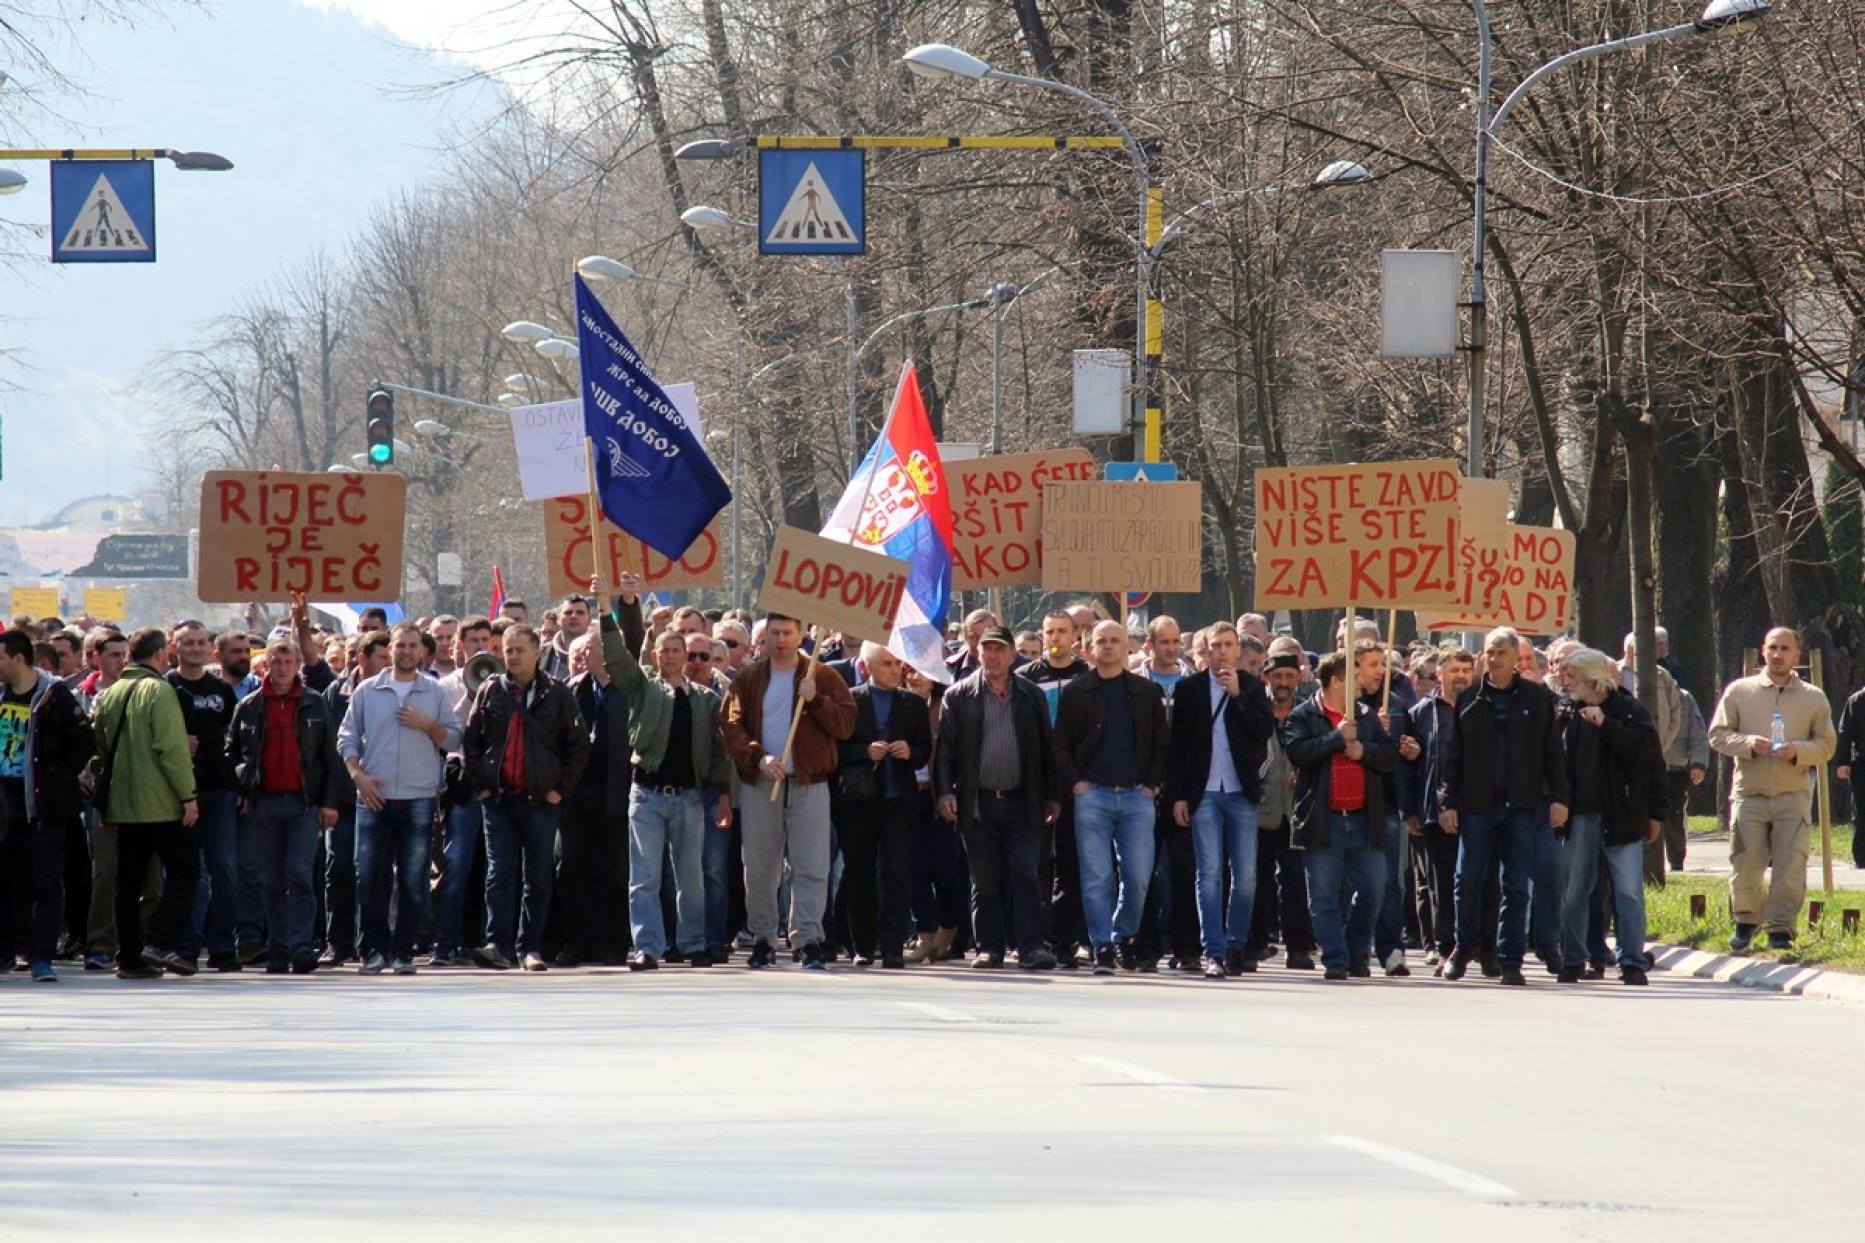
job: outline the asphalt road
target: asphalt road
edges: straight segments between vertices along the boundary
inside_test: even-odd
[[[1273,966],[1247,980],[974,973],[963,969],[751,973],[737,965],[713,971],[486,973],[426,971],[414,978],[238,976],[132,984],[77,973],[53,988],[0,978],[0,1239],[292,1239],[621,1237],[747,1239],[1115,1239],[1157,1243],[1207,1229],[1228,1238],[1482,1240],[1855,1237],[1863,1210],[1857,1125],[1865,1113],[1865,1010],[1690,981],[1505,989],[1491,983],[1381,980],[1332,985]]]

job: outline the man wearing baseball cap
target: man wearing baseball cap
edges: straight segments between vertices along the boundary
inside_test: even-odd
[[[1045,943],[1037,878],[1042,825],[1053,822],[1058,809],[1052,782],[1050,721],[1044,695],[1035,683],[1010,673],[1016,657],[1013,633],[997,624],[984,631],[977,644],[980,667],[944,694],[935,759],[935,790],[939,815],[958,824],[969,858],[972,881],[972,913],[977,946],[974,968],[1000,968],[1013,937],[1019,951],[1019,965],[1026,970],[1052,969],[1057,961]],[[1004,898],[1008,894],[1013,927],[1005,928]]]

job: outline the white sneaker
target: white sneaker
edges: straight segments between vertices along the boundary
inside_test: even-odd
[[[523,955],[521,964],[524,971],[531,972],[544,972],[549,968],[539,953],[531,952]]]
[[[1406,963],[1403,949],[1396,948],[1387,955],[1382,964],[1385,971],[1389,974]]]
[[[413,962],[407,958],[398,958],[393,961],[392,970],[395,975],[410,976],[416,974],[416,968]]]

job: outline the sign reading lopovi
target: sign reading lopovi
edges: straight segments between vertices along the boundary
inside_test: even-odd
[[[766,575],[758,597],[758,610],[782,614],[856,638],[886,644],[911,570],[907,562],[864,548],[845,544],[800,529],[780,526],[766,564]]]

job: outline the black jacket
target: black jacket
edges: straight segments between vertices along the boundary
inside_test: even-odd
[[[1092,669],[1064,687],[1059,702],[1053,741],[1057,790],[1068,791],[1084,779],[1083,772],[1091,765],[1100,741],[1103,696],[1112,682],[1122,686],[1128,698],[1129,714],[1135,725],[1135,754],[1141,785],[1163,791],[1167,780],[1167,758],[1170,739],[1163,693],[1155,683],[1130,672],[1123,672],[1118,679],[1105,679]]]
[[[1518,810],[1537,811],[1543,802],[1567,803],[1567,772],[1559,727],[1554,715],[1554,697],[1545,686],[1517,677],[1511,684],[1515,717],[1508,729],[1509,769],[1506,778],[1508,807]],[[1496,811],[1494,794],[1495,714],[1489,697],[1482,694],[1488,679],[1482,674],[1457,699],[1453,729],[1443,748],[1439,799],[1442,810],[1483,813]]]
[[[1291,845],[1300,849],[1326,849],[1332,845],[1328,821],[1332,758],[1347,745],[1326,714],[1319,694],[1298,704],[1280,726],[1283,746],[1297,772],[1296,806],[1291,825]],[[1397,746],[1389,734],[1380,727],[1376,714],[1364,713],[1357,716],[1358,739],[1363,745],[1362,766],[1367,770],[1365,810],[1368,822],[1369,846],[1383,851],[1386,831],[1385,782],[1380,778],[1394,771],[1398,761]]]
[[[1169,802],[1183,801],[1194,814],[1208,785],[1218,710],[1212,702],[1213,687],[1209,674],[1200,673],[1187,676],[1177,684],[1173,704],[1167,797]],[[1267,760],[1268,740],[1278,729],[1267,691],[1260,679],[1238,669],[1238,694],[1227,697],[1222,712],[1230,753],[1244,793],[1251,803],[1262,802],[1262,771]]]
[[[352,671],[332,681],[322,693],[327,706],[329,718],[339,731],[347,713],[353,689],[356,683]],[[357,791],[346,765],[341,762],[341,754],[336,768],[338,807],[340,811],[346,808],[353,808],[357,800]]]
[[[29,710],[28,725],[32,766],[27,776],[30,812],[39,824],[61,827],[77,818],[83,809],[78,776],[95,752],[92,723],[73,691],[54,677],[42,673],[39,691]],[[10,827],[0,823],[0,838],[4,838]],[[7,809],[0,804],[0,818]]]
[[[527,706],[520,712],[517,687],[506,673],[489,678],[475,695],[464,730],[462,747],[470,786],[487,796],[500,792],[500,770],[509,732],[516,716],[523,730],[524,759],[527,794],[531,802],[541,803],[552,789],[566,799],[576,788],[590,755],[589,735],[570,689],[539,669],[526,696]]]
[[[1579,714],[1584,706],[1566,697],[1559,700],[1555,711],[1563,739],[1571,791],[1577,802],[1580,797],[1575,770],[1581,732],[1597,729],[1600,736],[1599,790],[1590,792],[1603,817],[1603,837],[1606,845],[1623,845],[1643,840],[1650,820],[1664,821],[1669,811],[1665,765],[1656,725],[1650,713],[1626,689],[1614,688],[1600,706],[1605,723],[1597,728],[1584,722]]]
[[[978,816],[979,771],[983,734],[983,695],[988,694],[981,669],[949,688],[943,696],[937,743],[934,752],[934,784],[936,797],[957,797],[960,828],[968,827]],[[1009,681],[1022,777],[1023,806],[1030,825],[1041,825],[1047,804],[1059,801],[1051,767],[1052,751],[1046,697],[1034,683],[1012,674]]]
[[[1865,766],[1865,688],[1850,695],[1843,705],[1837,721],[1837,744],[1832,763],[1836,766],[1846,766],[1857,769]]]
[[[346,774],[335,744],[339,722],[331,718],[329,705],[324,696],[304,686],[300,695],[295,727],[303,795],[307,806],[341,808],[341,780]],[[228,733],[228,754],[233,763],[241,799],[249,804],[263,793],[262,761],[265,731],[265,684],[247,695],[236,708]]]
[[[1402,770],[1409,770],[1406,781],[1402,782],[1402,815],[1419,819],[1422,825],[1434,824],[1440,808],[1438,795],[1442,766],[1442,750],[1454,727],[1454,705],[1440,694],[1434,693],[1419,700],[1407,715],[1407,732],[1418,740],[1421,752],[1416,759],[1402,764]]]
[[[852,688],[855,709],[854,730],[848,738],[838,742],[837,786],[844,799],[883,798],[885,789],[882,765],[891,765],[897,797],[910,797],[917,789],[916,771],[925,766],[933,751],[929,704],[903,687],[893,692],[893,703],[885,733],[879,729],[873,701],[874,688],[870,682]],[[906,760],[889,758],[876,765],[866,755],[869,744],[876,741],[905,741],[910,754]]]

